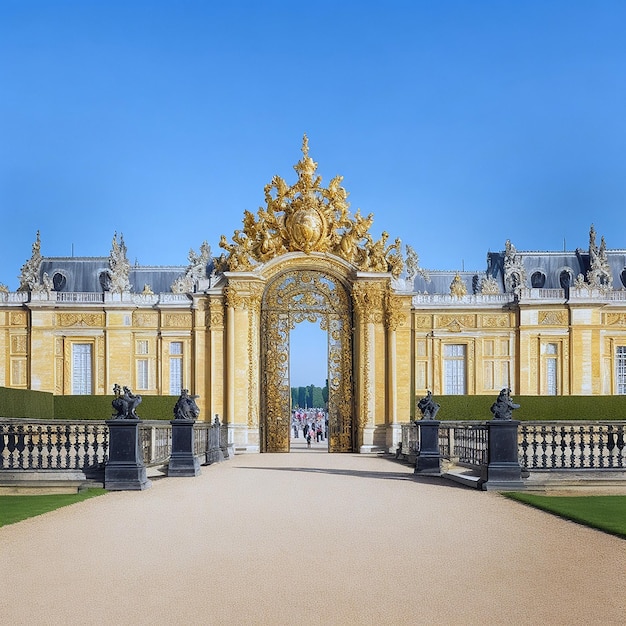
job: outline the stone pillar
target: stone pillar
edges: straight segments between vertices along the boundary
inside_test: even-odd
[[[415,474],[429,474],[440,475],[440,461],[439,442],[438,435],[440,422],[437,420],[423,419],[416,423],[419,429],[420,445],[415,467]]]
[[[139,419],[115,419],[106,421],[109,431],[109,442],[108,459],[105,466],[105,490],[143,490],[151,487],[151,481],[147,480],[146,469],[143,461],[139,437]]]
[[[521,467],[519,463],[518,442],[518,429],[519,421],[513,420],[494,419],[487,422],[488,432],[488,464],[481,467],[481,482],[483,490],[517,490],[524,489],[524,484],[521,477]]]
[[[172,428],[172,449],[168,467],[168,477],[181,477],[196,476],[201,473],[199,461],[194,454],[194,428],[195,420],[181,419],[175,419],[170,421]]]

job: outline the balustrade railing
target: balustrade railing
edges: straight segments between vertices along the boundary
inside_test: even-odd
[[[528,470],[581,470],[626,469],[626,422],[602,422],[561,421],[557,422],[522,422],[518,428],[519,464]],[[489,437],[487,422],[454,422],[442,421],[438,427],[439,451],[442,458],[448,459],[455,463],[477,467],[488,463]],[[419,450],[419,429],[414,422],[402,424],[402,453],[406,458],[409,453],[417,454]]]
[[[626,423],[552,422],[535,423],[525,422],[520,425],[518,433],[519,437],[520,464],[528,470],[539,469],[593,469],[626,468],[626,454],[625,437]]]
[[[40,420],[7,420],[0,423],[0,469],[15,470],[81,470],[87,475],[102,469],[107,458],[108,444],[108,429],[102,421],[53,422]]]
[[[109,455],[109,430],[105,421],[86,420],[73,422],[9,418],[0,421],[0,470],[27,471],[47,470],[66,471],[82,471],[86,476],[95,478],[102,473]],[[139,426],[139,445],[144,465],[151,467],[166,464],[171,456],[172,446],[172,425],[168,422],[153,420],[142,420]],[[218,423],[196,422],[194,426],[194,455],[201,457],[201,464],[210,464],[228,457],[227,429]]]

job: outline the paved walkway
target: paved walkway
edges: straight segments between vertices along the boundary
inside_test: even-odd
[[[285,454],[244,455],[203,469],[197,478],[157,478],[145,492],[116,492],[0,529],[0,624],[40,625],[309,624],[568,624],[624,624],[626,620],[626,542],[507,500],[493,492],[478,492],[431,478],[415,478],[410,467],[388,459],[362,455],[330,455],[316,449]]]

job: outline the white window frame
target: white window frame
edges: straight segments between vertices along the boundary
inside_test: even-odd
[[[93,395],[93,344],[76,342],[72,344],[72,376],[71,380],[72,388],[72,395]]]
[[[444,344],[443,348],[444,358],[444,394],[449,395],[465,395],[467,391],[467,344]]]
[[[177,341],[172,341],[169,345],[170,358],[169,369],[169,379],[170,395],[174,396],[178,396],[181,394],[183,387],[183,342]]]
[[[148,390],[150,382],[150,370],[149,359],[145,358],[146,359],[141,358],[136,360],[136,388],[139,390]]]
[[[615,356],[615,390],[617,395],[626,395],[626,346],[617,346]]]

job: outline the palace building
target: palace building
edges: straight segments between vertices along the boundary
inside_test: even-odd
[[[428,271],[420,267],[416,251],[383,233],[378,240],[370,233],[373,217],[350,213],[340,176],[323,188],[305,138],[294,185],[277,176],[265,187],[265,206],[255,214],[245,210],[242,227],[229,240],[222,235],[219,254],[214,255],[206,242],[190,253],[188,265],[173,267],[130,266],[123,237],[115,235],[107,257],[43,257],[39,233],[21,273],[18,291],[0,290],[0,386],[44,391],[59,394],[111,394],[115,383],[126,384],[137,393],[178,396],[184,387],[197,396],[204,420],[217,414],[228,427],[230,439],[239,451],[288,451],[290,430],[289,335],[294,326],[304,320],[318,323],[328,339],[329,451],[394,450],[400,438],[400,423],[415,417],[415,401],[426,394],[493,394],[508,386],[515,395],[606,395],[626,393],[626,250],[609,250],[591,226],[587,248],[568,252],[518,252],[509,240],[502,251],[488,254],[484,272]]]

